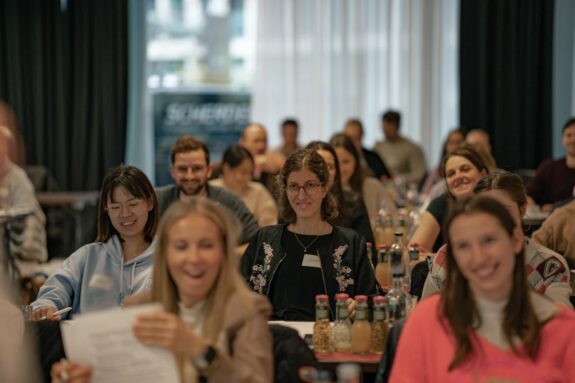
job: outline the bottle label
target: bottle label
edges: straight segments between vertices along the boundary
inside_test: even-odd
[[[366,320],[367,318],[367,311],[364,307],[363,309],[357,309],[356,311],[356,315],[355,319],[358,320]]]
[[[418,261],[419,259],[419,250],[415,249],[413,249],[409,251],[409,259],[412,261]]]
[[[405,271],[402,260],[403,253],[401,252],[391,252],[391,266],[392,276],[403,276],[405,272]]]
[[[384,311],[380,309],[376,309],[375,311],[374,309],[373,318],[375,320],[385,320],[385,313]]]
[[[347,306],[343,307],[340,307],[337,309],[338,319],[345,319],[349,316],[349,312]]]
[[[318,308],[320,309],[316,309],[316,319],[323,319],[328,318],[328,312],[327,308]]]

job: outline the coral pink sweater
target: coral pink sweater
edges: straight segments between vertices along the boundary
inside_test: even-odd
[[[546,383],[575,382],[575,312],[566,308],[561,308],[556,315],[544,325],[541,335],[541,343],[538,355],[534,361],[525,357],[519,357],[511,350],[498,347],[481,337],[475,336],[474,350],[481,350],[474,352],[471,360],[449,372],[448,367],[454,355],[455,345],[453,337],[442,326],[440,321],[444,320],[439,314],[439,305],[440,295],[438,294],[420,302],[411,314],[402,331],[390,379],[391,383],[437,383],[441,382],[474,383],[516,382],[527,383]]]

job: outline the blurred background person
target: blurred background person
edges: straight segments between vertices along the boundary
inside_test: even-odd
[[[228,189],[238,196],[256,218],[260,227],[277,224],[278,220],[278,210],[274,199],[266,188],[260,183],[252,181],[255,165],[254,159],[250,152],[240,145],[236,144],[227,148],[223,155],[220,171],[220,178],[210,181],[211,185]]]
[[[478,129],[473,129],[468,132],[465,137],[465,142],[473,147],[482,157],[485,164],[491,172],[497,168],[495,159],[493,158],[491,142],[488,132],[483,129],[477,128]]]
[[[23,169],[11,161],[9,157],[9,148],[14,138],[9,128],[0,124],[0,209],[17,209],[22,211],[22,216],[9,220],[0,226],[0,248],[5,251],[0,262],[0,272],[3,268],[5,273],[17,274],[16,260],[43,262],[47,261],[48,257],[46,242],[46,218],[36,197],[34,187]]]
[[[465,199],[473,194],[473,190],[476,184],[481,178],[489,173],[489,171],[478,152],[471,146],[463,146],[444,156],[441,166],[441,173],[445,179],[447,188],[447,192],[432,200],[426,210],[421,216],[420,223],[410,240],[410,244],[418,244],[422,252],[435,252],[443,245],[444,241],[442,229],[444,220],[448,212],[451,205],[457,200]]]
[[[567,204],[554,210],[552,214],[546,219],[538,230],[533,233],[533,240],[550,249],[551,249],[564,256],[569,264],[569,269],[575,269],[575,199]]]
[[[362,142],[364,134],[363,123],[358,119],[351,119],[346,122],[343,131],[352,141],[360,158],[360,165],[366,175],[374,177],[380,180],[388,179],[392,178],[391,174],[381,158],[377,153],[364,147]]]
[[[280,154],[274,153],[268,151],[268,136],[266,128],[262,125],[258,123],[250,123],[244,129],[240,138],[239,144],[248,150],[254,158],[255,162],[254,180],[263,184],[276,199],[277,193],[276,176],[279,172],[285,160],[284,156]]]
[[[562,145],[565,150],[565,157],[555,160],[549,159],[544,161],[537,169],[535,176],[527,186],[527,191],[532,201],[541,207],[541,210],[547,212],[552,210],[556,204],[560,205],[570,200],[573,196],[573,192],[575,185],[575,117],[568,120],[563,127],[562,140]]]
[[[445,156],[461,146],[465,140],[465,134],[461,128],[450,130],[443,144],[438,165],[426,178],[421,191],[422,195],[433,195],[434,198],[445,192],[446,185],[441,176],[440,165]],[[441,185],[437,191],[432,192],[433,187],[437,185]]]
[[[427,169],[424,154],[421,147],[408,139],[400,135],[401,116],[399,111],[389,110],[382,114],[381,122],[385,140],[376,143],[374,150],[379,154],[383,161],[390,170],[394,178],[399,176],[406,183],[414,182],[419,185],[427,173]]]
[[[281,130],[282,144],[272,150],[272,154],[273,153],[279,154],[286,158],[294,151],[301,148],[298,142],[299,124],[297,120],[292,118],[289,118],[282,121],[281,126]]]
[[[0,126],[3,126],[7,127],[11,134],[12,139],[9,142],[7,150],[8,158],[14,163],[20,166],[24,165],[26,162],[26,157],[24,141],[22,136],[19,131],[15,115],[9,104],[2,100],[0,100]]]
[[[338,209],[338,215],[329,221],[331,224],[352,229],[356,231],[364,237],[365,241],[373,245],[375,241],[370,221],[370,216],[362,196],[351,190],[345,190],[342,185],[338,158],[334,148],[329,144],[322,141],[312,141],[305,148],[314,150],[323,158],[326,163],[329,177],[327,185],[327,189],[335,198]]]
[[[382,183],[373,177],[365,176],[360,166],[359,155],[351,140],[347,135],[342,133],[334,135],[330,140],[330,143],[336,152],[341,175],[342,186],[344,190],[350,190],[361,196],[367,208],[370,219],[375,217],[382,208],[386,210],[395,205]]]

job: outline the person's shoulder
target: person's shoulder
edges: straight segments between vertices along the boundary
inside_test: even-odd
[[[256,316],[264,316],[268,319],[270,317],[272,310],[271,306],[267,298],[264,296],[247,289],[239,289],[230,295],[225,310],[225,316],[227,323],[244,322]]]
[[[549,272],[556,269],[561,269],[561,265],[566,271],[568,268],[565,258],[558,253],[538,243],[532,239],[526,238],[525,249],[525,262],[535,267],[539,264],[546,264],[545,270]],[[555,263],[557,267],[553,268],[551,263]]]
[[[358,241],[364,237],[359,233],[359,232],[354,229],[346,227],[340,226],[335,226],[334,224],[333,229],[333,234],[336,240],[339,236],[339,238],[343,238],[346,242],[351,242]]]
[[[414,309],[410,314],[409,319],[410,322],[415,323],[415,327],[420,328],[425,325],[433,323],[439,324],[439,317],[438,313],[440,312],[441,297],[441,293],[436,293],[418,302]]]
[[[384,188],[383,184],[375,178],[373,177],[369,177],[369,176],[364,178],[363,185],[364,189],[367,188]]]
[[[155,187],[155,191],[158,197],[162,196],[163,195],[167,195],[171,193],[176,189],[176,185],[174,184],[170,184],[166,185]]]

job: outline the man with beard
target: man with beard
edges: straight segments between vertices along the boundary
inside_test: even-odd
[[[171,174],[175,184],[155,188],[159,204],[159,212],[161,216],[171,203],[179,199],[185,201],[194,196],[203,196],[215,201],[228,208],[241,223],[243,228],[239,242],[241,244],[247,243],[255,234],[259,228],[256,219],[242,201],[231,192],[221,188],[209,185],[208,181],[212,171],[209,161],[209,152],[204,143],[189,136],[181,136],[171,149]]]

